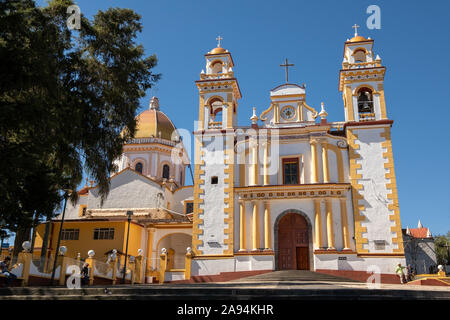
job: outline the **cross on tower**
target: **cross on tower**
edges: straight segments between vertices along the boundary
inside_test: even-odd
[[[361,27],[356,24],[353,26],[351,27],[355,29],[355,37],[358,36],[357,29],[357,28]]]
[[[289,65],[288,60],[286,57],[285,62],[286,63],[279,66],[281,67],[285,67],[286,71],[285,69],[286,75],[286,83],[288,83],[288,68],[292,66],[294,66],[294,64],[290,64]]]
[[[218,47],[221,47],[221,43],[220,45],[221,40],[223,40],[223,38],[219,35],[216,39],[218,42]]]

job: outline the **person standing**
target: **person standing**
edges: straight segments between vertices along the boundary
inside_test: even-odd
[[[0,262],[0,273],[2,273],[6,277],[5,281],[5,285],[6,287],[9,286],[10,283],[17,278],[17,276],[9,271],[9,267],[11,259],[8,255],[4,260]]]
[[[403,270],[406,268],[402,266],[400,262],[397,266],[395,271],[397,275],[398,275],[400,279],[400,283],[403,284],[406,282],[405,276]]]

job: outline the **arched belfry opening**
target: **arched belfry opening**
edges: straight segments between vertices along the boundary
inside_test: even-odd
[[[311,270],[312,260],[312,227],[308,218],[303,212],[292,209],[284,212],[278,217],[275,223],[275,263],[276,270]]]
[[[358,112],[361,113],[372,113],[374,112],[373,103],[373,97],[372,90],[366,87],[363,87],[358,90],[357,96],[358,102]]]

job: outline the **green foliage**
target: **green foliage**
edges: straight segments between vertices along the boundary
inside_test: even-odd
[[[67,7],[74,3],[68,0],[51,0],[47,7],[40,8],[31,0],[0,1],[0,109],[0,219],[7,228],[13,230],[31,226],[34,214],[47,215],[61,204],[63,190],[75,190],[82,179],[84,170],[97,181],[103,200],[109,192],[109,175],[116,170],[113,161],[121,154],[124,142],[134,135],[136,126],[135,113],[139,105],[139,100],[160,76],[151,72],[157,61],[156,56],[145,57],[143,47],[135,42],[136,34],[142,31],[140,16],[131,10],[116,8],[98,12],[91,21],[82,16],[80,30],[71,30],[66,26]],[[77,200],[77,192],[71,192],[71,201]]]
[[[449,258],[448,254],[450,250],[450,248],[447,248],[446,245],[450,245],[450,230],[449,232],[448,230],[447,235],[439,235],[434,237],[435,250],[437,258],[437,263],[440,264],[444,265],[446,262],[449,263]]]

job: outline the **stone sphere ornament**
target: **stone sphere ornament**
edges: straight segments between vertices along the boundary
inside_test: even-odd
[[[93,250],[89,250],[88,253],[89,258],[93,258],[95,255],[95,251]]]
[[[63,256],[65,255],[67,251],[67,247],[65,246],[61,246],[59,249],[59,254]]]
[[[31,244],[30,241],[24,241],[22,244],[22,248],[23,248],[25,252],[29,252],[31,248]]]

